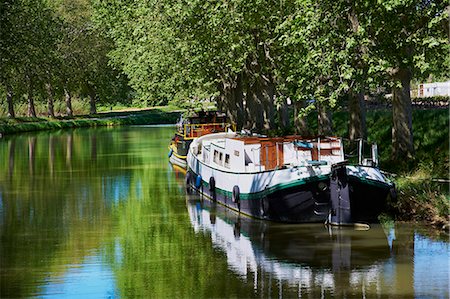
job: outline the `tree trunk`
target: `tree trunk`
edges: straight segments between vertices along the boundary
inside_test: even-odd
[[[349,91],[349,140],[355,140],[359,138],[365,138],[367,133],[366,128],[366,109],[365,105],[363,87],[362,89],[360,85],[360,91],[361,92],[357,93],[352,90]],[[354,62],[352,63],[357,69],[362,70],[367,70],[367,66],[361,58],[368,53],[367,46],[359,45],[356,49],[356,56]],[[348,17],[352,31],[357,36],[360,27],[360,23],[357,15],[353,6],[352,5],[348,13]],[[360,82],[365,80],[363,78]]]
[[[231,107],[230,105],[232,96],[231,91],[231,87],[230,83],[226,81],[227,80],[223,78],[221,83],[219,84],[219,88],[220,92],[219,99],[217,102],[217,107],[219,111],[223,111],[227,113],[227,115],[233,123],[234,121],[235,123],[235,115],[234,111]]]
[[[309,136],[310,132],[308,127],[307,122],[304,116],[300,116],[300,111],[302,107],[303,109],[303,102],[301,101],[296,101],[294,104],[294,122],[295,130],[296,134],[299,134],[305,136]]]
[[[275,108],[274,103],[275,87],[271,79],[262,76],[260,80],[261,87],[260,89],[261,93],[260,94],[261,98],[260,100],[263,104],[264,111],[263,112],[264,126],[263,124],[265,130],[270,130],[274,128],[274,124]]]
[[[53,118],[55,117],[54,110],[54,99],[52,86],[50,83],[46,83],[45,85],[48,97],[47,101],[48,115]]]
[[[410,87],[411,73],[409,69],[404,68],[400,68],[393,76],[394,81],[392,105],[393,113],[392,141],[393,147],[393,158],[397,160],[407,158],[412,159],[414,156],[413,133],[412,126],[412,107],[410,93]],[[401,83],[401,87],[396,86],[397,83]]]
[[[355,93],[351,90],[348,95],[349,99],[349,104],[348,102],[349,110],[349,140],[355,140],[359,138],[364,138],[366,135],[366,128],[365,107],[364,94],[363,92]]]
[[[93,87],[91,86],[89,86],[89,90],[90,106],[90,114],[95,114],[97,113],[96,106],[96,98],[97,96]]]
[[[246,121],[246,117],[244,104],[243,83],[243,75],[241,74],[237,76],[236,81],[236,86],[234,90],[234,104],[236,108],[236,118],[235,122],[238,130],[242,129]]]
[[[262,78],[258,78],[254,84],[250,86],[250,85],[247,86],[246,99],[246,104],[248,112],[249,118],[248,124],[251,124],[251,129],[261,132],[270,130],[274,128],[274,114],[275,116],[274,100],[275,88],[272,82]]]
[[[289,128],[289,112],[287,100],[285,97],[282,97],[282,99],[280,103],[278,104],[277,109],[279,119],[280,123],[280,128],[283,130],[287,130],[285,129]]]
[[[319,135],[331,135],[332,133],[332,116],[331,111],[327,110],[326,106],[323,104],[319,103],[318,106],[318,131]]]
[[[8,107],[8,117],[11,118],[15,118],[15,114],[13,102],[13,92],[11,87],[9,86],[7,86],[7,93],[6,95]]]
[[[247,92],[247,96],[246,101],[248,110],[249,120],[248,124],[252,124],[251,125],[250,129],[258,132],[262,132],[264,125],[264,109],[262,101],[261,103],[261,98],[260,91],[258,91],[258,88],[252,87],[248,87],[251,88]]]
[[[36,113],[35,108],[33,94],[33,84],[32,80],[30,76],[27,76],[28,80],[28,108],[27,115],[31,117],[36,117]]]
[[[65,95],[66,109],[67,116],[72,117],[73,115],[72,104],[72,100],[70,92],[66,87],[64,90]]]
[[[237,129],[239,130],[243,128],[246,119],[244,109],[243,96],[242,75],[237,75],[233,80],[233,82],[226,82],[224,78],[222,81],[221,87],[221,104],[223,109],[224,107],[231,121],[236,124]]]

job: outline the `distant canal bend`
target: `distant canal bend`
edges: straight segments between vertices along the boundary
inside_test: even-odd
[[[327,230],[323,225],[311,224],[290,225],[251,220],[194,195],[185,195],[184,173],[167,162],[167,146],[174,131],[172,126],[105,128],[32,133],[0,138],[0,298],[68,298],[230,298],[297,298],[448,298],[450,248],[447,236],[421,226],[393,223],[375,225],[368,231],[341,229]]]

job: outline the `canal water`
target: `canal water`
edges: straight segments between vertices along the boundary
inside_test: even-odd
[[[394,223],[373,226],[367,231],[348,229],[327,229],[323,224],[280,224],[249,219],[194,195],[186,195],[184,187],[184,172],[168,164],[167,147],[175,127],[143,127],[105,128],[23,134],[0,139],[0,234],[1,298],[227,298],[231,297],[252,298],[449,298],[449,248],[448,236],[422,226]]]

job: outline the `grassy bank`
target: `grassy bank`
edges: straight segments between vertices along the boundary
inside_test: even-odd
[[[389,202],[390,215],[397,220],[408,221],[424,221],[436,227],[448,230],[450,221],[449,174],[449,109],[418,110],[413,110],[413,127],[416,156],[414,160],[407,160],[393,161],[392,156],[391,134],[392,126],[392,114],[390,110],[375,110],[367,112],[367,128],[368,140],[378,144],[380,159],[380,168],[395,175],[392,178],[397,187],[398,200]],[[338,136],[348,136],[348,115],[342,111],[333,115],[334,126]]]
[[[106,126],[131,125],[162,124],[174,124],[180,115],[180,111],[173,111],[169,109],[161,108],[153,108],[153,109],[130,111],[120,111],[99,113],[94,115],[83,115],[71,117],[61,117],[55,118],[39,117],[35,118],[25,117],[19,117],[14,119],[0,118],[0,133],[4,135],[32,131],[60,129],[68,128]]]

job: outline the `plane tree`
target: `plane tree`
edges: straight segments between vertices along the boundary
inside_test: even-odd
[[[219,107],[227,111],[240,128],[244,127],[260,130],[274,128],[274,103],[276,98],[278,46],[276,27],[284,18],[292,3],[288,1],[281,3],[277,1],[245,1],[237,0],[225,2],[189,0],[191,1],[151,1],[143,3],[136,1],[96,1],[95,5],[99,23],[106,27],[116,46],[111,55],[116,64],[121,66],[130,79],[131,84],[141,97],[152,103],[163,103],[171,99],[214,97],[218,102]]]
[[[378,78],[386,78],[392,90],[392,112],[393,122],[392,133],[393,155],[395,159],[414,158],[414,152],[413,131],[412,126],[411,79],[425,79],[430,73],[441,74],[448,71],[448,55],[449,51],[448,32],[448,3],[441,1],[426,0],[422,1],[402,0],[390,0],[381,2],[371,1],[362,2],[365,13],[361,14],[361,22],[366,29],[371,45],[369,54],[372,61],[371,69],[373,74],[378,74]]]
[[[420,2],[404,0],[378,1],[364,1],[322,1],[318,3],[311,1],[298,1],[298,10],[279,29],[284,32],[282,38],[286,46],[293,49],[286,53],[283,66],[287,89],[300,106],[304,106],[304,99],[309,100],[309,109],[324,105],[334,107],[338,98],[344,95],[349,99],[348,103],[350,124],[349,134],[352,139],[364,136],[364,93],[377,86],[389,86],[393,93],[392,103],[393,127],[392,131],[393,157],[398,159],[414,157],[410,88],[411,79],[426,78],[430,73],[440,74],[448,68],[448,5],[442,1],[424,1]]]
[[[2,35],[0,47],[1,55],[1,70],[0,80],[6,92],[8,107],[8,113],[10,117],[15,117],[13,102],[13,98],[20,99],[20,95],[25,93],[28,105],[28,115],[35,117],[36,113],[34,101],[36,93],[40,88],[46,76],[46,66],[51,65],[54,57],[53,49],[57,39],[57,26],[53,15],[46,5],[41,0],[22,0],[18,1],[3,1],[1,4],[1,35]],[[14,94],[19,95],[14,97]]]

